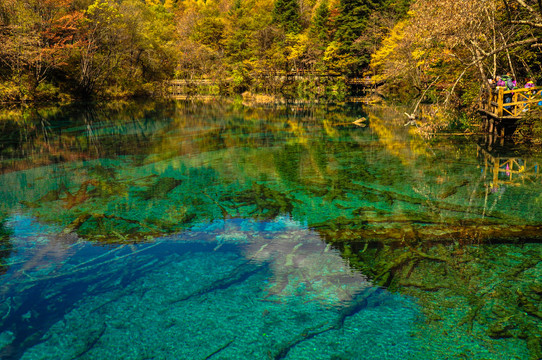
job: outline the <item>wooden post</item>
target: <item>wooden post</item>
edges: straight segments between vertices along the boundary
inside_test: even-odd
[[[488,102],[487,101],[488,109],[489,111],[494,112],[494,105],[493,105],[495,96],[498,96],[498,92],[497,88],[493,88],[495,89],[491,89],[491,91],[489,95]]]
[[[497,114],[495,114],[499,117],[502,117],[503,115],[503,94],[504,90],[501,86],[498,90],[497,104]]]
[[[521,110],[519,106],[514,106],[512,113],[516,116],[519,114],[517,113],[522,111]],[[516,103],[517,102],[518,94],[519,93],[515,92],[513,94],[512,102]]]

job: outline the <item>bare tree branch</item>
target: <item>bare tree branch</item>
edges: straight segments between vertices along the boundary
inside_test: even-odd
[[[470,40],[471,45],[473,45],[475,49],[483,55],[486,56],[487,54],[487,52],[479,46],[477,42],[472,40]]]
[[[448,93],[446,99],[444,103],[447,104],[448,104],[452,94],[453,94],[454,91],[456,86],[459,82],[466,72],[472,65],[468,65],[470,66],[465,67],[462,72],[459,76],[454,83],[452,87]]]
[[[505,50],[509,64],[511,72],[512,72],[514,78],[516,78],[516,75],[514,67],[511,59],[510,54],[507,47]],[[502,34],[501,33],[501,37],[504,44],[506,45],[506,40]]]
[[[532,14],[537,21],[542,21],[542,0],[538,0],[538,11],[537,11],[523,0],[516,0],[517,3],[522,7]],[[530,26],[541,27],[541,24],[539,23],[532,22],[532,24],[529,24]],[[508,6],[507,1],[505,0],[505,5]],[[517,23],[515,22],[510,19],[512,24],[513,23]]]
[[[510,23],[512,24],[523,25],[527,25],[531,27],[540,28],[542,28],[542,23],[539,23],[527,20],[511,20]]]
[[[487,58],[507,49],[521,46],[531,44],[531,47],[542,47],[542,43],[536,43],[538,42],[542,42],[542,38],[533,38],[511,43],[494,50],[481,56],[477,56],[472,62],[468,64],[464,67],[462,72],[456,80],[453,85],[446,98],[445,103],[448,103],[451,96],[456,86],[459,82],[468,69],[474,65],[481,64],[481,62]]]
[[[518,2],[519,4],[530,12],[536,15],[535,10],[529,5],[524,2],[526,1],[520,0],[516,0],[517,4]]]
[[[480,57],[469,64],[468,65],[469,67],[476,64],[477,62],[485,60],[488,57],[498,53],[507,49],[508,49],[525,45],[531,45],[531,47],[535,47],[542,46],[542,38],[530,38],[528,39],[514,42],[498,48]],[[540,43],[541,44],[536,44],[536,43]]]

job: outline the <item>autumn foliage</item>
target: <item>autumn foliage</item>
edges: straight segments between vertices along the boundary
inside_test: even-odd
[[[191,79],[215,79],[221,93],[241,92],[248,89],[258,92],[286,91],[283,85],[269,74],[299,73],[328,74],[335,78],[324,80],[314,77],[292,91],[319,94],[323,92],[338,93],[346,75],[363,75],[369,61],[369,56],[386,32],[368,30],[380,13],[382,19],[399,20],[408,8],[409,0],[142,0],[4,0],[0,5],[0,100],[62,99],[75,97],[148,95],[156,92],[163,80],[172,78]]]
[[[5,0],[0,6],[0,100],[60,100],[64,97],[118,96],[149,92],[153,82],[172,77],[176,62],[174,47],[176,37],[173,16],[163,4],[147,3],[137,0],[116,1],[108,0]]]
[[[116,97],[157,94],[167,79],[212,79],[214,93],[228,94],[246,91],[266,93],[289,92],[292,96],[341,98],[347,90],[345,79],[350,76],[372,76],[386,80],[388,90],[418,95],[430,86],[432,99],[456,106],[474,104],[487,79],[509,71],[520,79],[527,76],[537,78],[542,68],[539,37],[542,26],[542,11],[537,0],[297,0],[3,0],[0,4],[0,101],[21,100],[68,100],[73,98]],[[304,74],[296,84],[286,83],[279,77],[288,74]]]

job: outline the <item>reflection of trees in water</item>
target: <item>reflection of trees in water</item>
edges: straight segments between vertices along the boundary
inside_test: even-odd
[[[24,169],[47,164],[131,153],[147,148],[152,141],[151,136],[157,129],[155,117],[162,120],[169,118],[170,107],[161,107],[156,102],[145,104],[128,104],[117,106],[80,104],[56,108],[39,108],[11,110],[8,115],[0,113],[0,117],[6,117],[1,121],[2,131],[0,142],[0,153],[3,157],[2,168],[4,172]]]
[[[0,112],[3,130],[0,140],[0,153],[3,157],[2,167],[4,172],[24,169],[39,165],[85,159],[123,155],[147,155],[154,152],[175,156],[198,153],[240,146],[246,146],[254,148],[273,146],[276,135],[286,131],[283,124],[276,120],[281,117],[298,121],[306,121],[318,127],[326,111],[321,107],[294,108],[287,107],[251,109],[247,108],[236,109],[233,104],[221,103],[206,104],[202,109],[202,103],[186,101],[174,103],[126,103],[80,104],[61,107],[18,109]],[[345,117],[338,107],[330,110],[336,112],[327,113],[327,117]]]

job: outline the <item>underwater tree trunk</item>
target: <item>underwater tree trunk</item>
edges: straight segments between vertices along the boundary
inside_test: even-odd
[[[456,242],[467,244],[479,244],[488,242],[495,243],[540,242],[542,238],[542,225],[481,225],[459,226],[449,226],[445,224],[431,225],[400,223],[387,223],[385,227],[371,225],[358,229],[335,229],[317,228],[316,230],[326,239],[333,242],[360,242],[389,244],[405,242],[409,243],[422,241],[423,242],[445,243]]]

